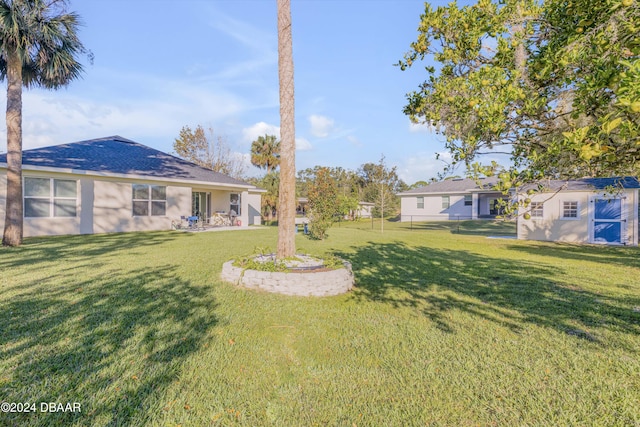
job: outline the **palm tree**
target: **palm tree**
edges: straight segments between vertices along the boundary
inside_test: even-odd
[[[267,170],[267,175],[280,164],[280,141],[278,141],[274,135],[265,135],[266,136],[261,136],[251,143],[251,162],[253,165]]]
[[[78,15],[74,13],[66,13],[66,0],[0,0],[0,80],[7,80],[7,104],[6,115],[7,137],[7,180],[6,213],[2,245],[15,246],[21,244],[23,235],[22,172],[22,86],[55,89],[65,86],[71,81],[79,77],[82,67],[76,58],[80,53],[88,53],[76,35],[80,24]]]
[[[276,257],[282,259],[295,256],[295,210],[296,206],[295,187],[295,130],[294,107],[294,76],[293,61],[290,0],[277,0],[278,28],[278,58],[281,134],[281,146],[278,227],[278,240]]]

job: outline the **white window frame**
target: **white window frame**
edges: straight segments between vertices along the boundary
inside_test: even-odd
[[[531,218],[532,219],[543,219],[544,217],[544,202],[531,202],[530,209],[529,214],[530,212]],[[539,213],[539,215],[537,211],[541,212]]]
[[[76,218],[78,215],[78,180],[74,179],[31,176],[27,176],[23,178],[23,218]],[[26,194],[27,182],[30,179],[49,180],[49,194],[46,196],[30,196]],[[48,204],[48,215],[44,216],[27,216],[27,200],[46,200]],[[75,196],[71,197],[67,196],[56,196],[55,193],[57,181],[73,182],[75,185]],[[60,200],[73,201],[74,215],[56,215],[56,201]]]
[[[472,206],[473,204],[473,195],[465,195],[463,196],[464,206]]]
[[[237,216],[241,216],[242,202],[242,197],[241,193],[230,193],[229,200],[229,212],[231,213],[232,210],[236,212]],[[237,202],[236,204],[232,204],[231,202],[234,195],[237,196]],[[237,206],[237,210],[233,208],[235,207],[233,206]]]
[[[417,202],[416,207],[418,209],[424,209],[424,196],[417,196],[416,199]]]
[[[449,209],[451,205],[450,195],[445,195],[443,196],[441,196],[441,203],[442,209]]]
[[[136,183],[132,185],[132,217],[146,217],[150,216],[159,217],[166,217],[167,207],[167,186],[148,184],[140,184]],[[135,207],[134,209],[135,202],[147,202],[147,213],[143,215],[135,213]],[[147,198],[135,198],[135,186],[146,187],[147,193]],[[153,187],[160,188],[164,188],[164,199],[153,198]],[[154,203],[164,203],[164,213],[160,214],[154,214],[153,211]]]
[[[573,221],[580,220],[580,204],[578,201],[574,200],[567,200],[565,201],[560,201],[560,208],[561,214],[560,218],[563,220]],[[567,210],[566,205],[564,205],[568,203],[575,204],[575,211],[576,215],[575,217],[571,216],[566,216]],[[573,210],[573,208],[569,208],[569,210]]]

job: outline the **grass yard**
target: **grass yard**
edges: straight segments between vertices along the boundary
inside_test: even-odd
[[[276,247],[276,229],[203,233],[162,232],[28,239],[22,248],[0,249],[0,402],[37,402],[37,414],[0,413],[0,425],[41,426],[208,426],[212,425],[281,426],[339,425],[344,426],[491,426],[640,426],[640,249],[581,246],[485,238],[493,229],[475,231],[468,222],[459,230],[437,225],[410,230],[400,223],[387,223],[383,234],[364,223],[359,227],[331,228],[328,240],[320,242],[296,235],[300,252],[332,252],[352,262],[358,287],[348,295],[326,298],[298,298],[249,291],[218,281],[223,261],[252,252],[255,247]],[[41,413],[40,402],[80,402],[81,413]]]

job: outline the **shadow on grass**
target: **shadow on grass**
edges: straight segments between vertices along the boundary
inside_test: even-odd
[[[497,235],[516,236],[516,226],[514,222],[484,220],[453,220],[449,221],[419,222],[412,223],[408,222],[399,223],[402,228],[414,231],[424,231],[447,230],[455,234],[488,236]]]
[[[0,247],[0,269],[7,269],[26,265],[36,267],[39,263],[62,259],[70,255],[77,261],[86,259],[91,260],[96,260],[116,250],[125,250],[132,251],[131,255],[135,254],[134,249],[164,243],[180,237],[188,236],[188,234],[168,231],[159,231],[157,232],[137,232],[94,235],[58,236],[31,238],[26,238],[22,246],[14,247]],[[78,251],[78,246],[82,246],[82,252]]]
[[[353,248],[354,252],[337,254],[352,263],[357,285],[353,298],[386,303],[398,307],[414,307],[427,316],[441,329],[450,332],[456,331],[451,319],[452,311],[459,310],[506,326],[516,331],[528,323],[549,327],[591,341],[599,341],[597,330],[602,327],[612,328],[631,335],[640,334],[640,314],[631,308],[640,305],[640,298],[624,298],[590,292],[572,284],[571,279],[558,267],[526,261],[505,260],[462,250],[448,250],[425,247],[410,247],[401,242],[380,244],[371,243]]]
[[[532,243],[524,246],[516,245],[509,245],[507,249],[521,252],[532,255],[562,259],[567,259],[600,263],[609,265],[614,264],[631,267],[640,268],[640,249],[636,247],[621,247],[598,245],[583,245],[558,243],[548,244],[530,242]]]
[[[33,287],[0,304],[0,359],[6,368],[0,375],[0,396],[4,402],[79,402],[82,406],[82,413],[0,414],[0,424],[38,426],[97,425],[144,425],[144,414],[161,403],[154,401],[171,383],[176,381],[186,359],[200,348],[210,337],[209,332],[218,321],[215,316],[216,302],[205,287],[196,286],[178,276],[174,267],[168,266],[149,270],[108,271],[98,277],[73,278],[59,285]],[[150,240],[145,239],[138,244],[150,244]]]

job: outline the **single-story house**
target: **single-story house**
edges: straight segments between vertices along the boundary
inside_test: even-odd
[[[171,229],[172,222],[184,217],[196,216],[205,221],[234,213],[243,225],[260,224],[261,195],[265,191],[243,181],[207,169],[179,158],[118,136],[102,138],[23,151],[23,182],[24,236],[104,233]],[[6,203],[6,186],[7,156],[0,154],[0,230],[4,227]]]
[[[519,213],[517,229],[518,239],[620,245],[638,245],[639,228],[638,219],[640,204],[639,194],[640,184],[637,178],[627,177],[625,178],[589,178],[567,181],[544,181],[544,191],[530,195],[522,194],[518,196],[519,202],[528,202]]]
[[[504,197],[502,193],[493,189],[498,179],[492,176],[491,178],[481,178],[477,181],[469,178],[457,178],[445,180],[403,192],[397,194],[401,200],[401,221],[432,221],[474,219],[491,219],[501,214],[498,201]]]
[[[375,206],[375,203],[360,201],[359,200],[357,209],[350,212],[350,214],[344,216],[344,219],[350,219],[371,218],[372,214],[373,207]],[[296,215],[306,216],[308,208],[308,198],[304,197],[298,197],[297,200]]]
[[[371,218],[373,213],[373,208],[375,207],[375,203],[369,202],[360,201],[359,203],[358,201],[358,209],[351,215],[355,218]]]

